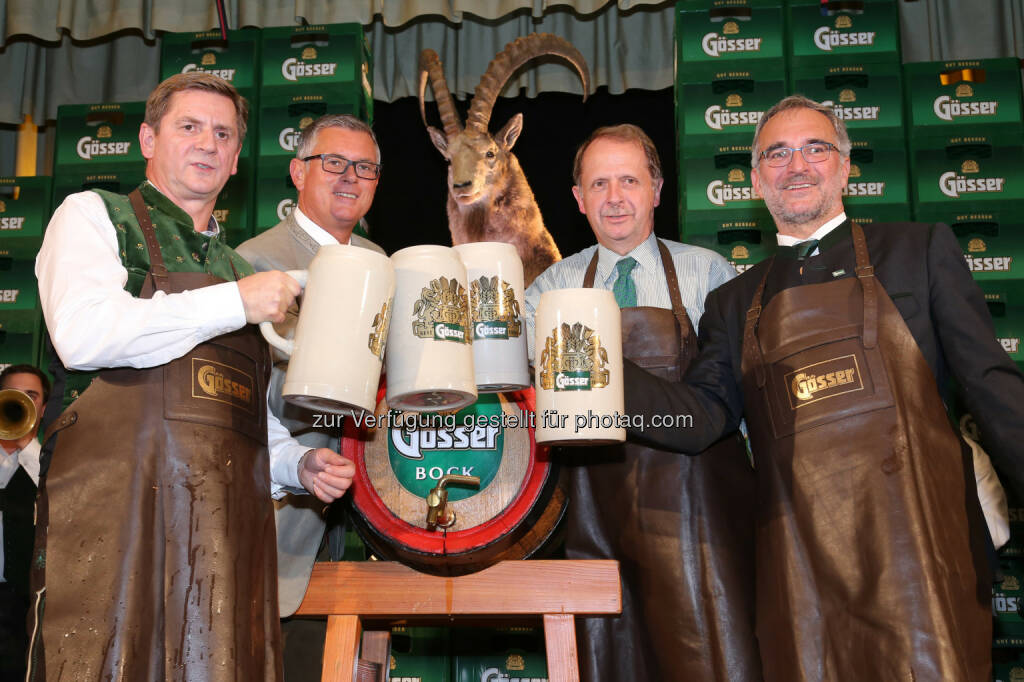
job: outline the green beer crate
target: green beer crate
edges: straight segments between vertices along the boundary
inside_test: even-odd
[[[682,240],[688,243],[715,251],[727,259],[740,274],[764,259],[774,255],[777,245],[775,236],[756,229],[724,229],[714,234],[706,234],[698,233],[691,236],[685,236]]]
[[[28,333],[14,333],[0,328],[0,371],[11,365],[22,364],[28,364],[38,366],[42,331],[38,329]]]
[[[839,64],[820,67],[795,69],[791,74],[792,92],[802,94],[813,100],[832,107],[836,116],[843,120],[852,137],[869,136],[873,139],[888,139],[903,145],[906,132],[904,122],[900,64],[896,63],[888,64]]]
[[[999,300],[1010,306],[1024,306],[1024,224],[1020,216],[1024,214],[1024,202],[1022,202],[1015,222],[1002,223],[993,219],[991,214],[982,213],[951,215],[945,222],[950,224],[964,253],[965,260],[974,278],[985,293],[993,300]]]
[[[722,145],[751,145],[757,123],[766,111],[786,95],[786,84],[784,80],[755,80],[750,71],[724,71],[716,74],[712,81],[701,83],[685,83],[676,85],[676,99],[677,130],[680,137],[679,147],[685,158],[695,154],[703,156]]]
[[[680,214],[682,218],[682,233],[686,238],[698,234],[717,234],[725,224],[738,223],[738,229],[749,229],[749,224],[756,224],[758,229],[770,233],[775,233],[774,224],[762,199],[755,192],[750,180],[750,142],[743,144],[717,146],[707,156],[688,155],[684,161],[685,171],[681,178],[680,194],[682,201]]]
[[[237,173],[231,176],[218,196],[213,213],[228,245],[234,247],[252,236],[255,207],[253,196],[255,184],[255,173],[254,164],[248,160],[240,160]]]
[[[390,677],[390,682],[451,682],[450,635],[447,628],[435,627],[394,627],[391,634]]]
[[[231,83],[250,102],[250,111],[256,108],[255,98],[259,87],[260,41],[260,30],[254,27],[227,31],[227,40],[223,40],[219,30],[200,32],[168,33],[163,35],[161,45],[161,81],[175,74],[195,71],[211,73]]]
[[[927,140],[955,135],[981,134],[1005,138],[1004,144],[1024,144],[1024,121],[1022,115],[1021,66],[1016,57],[984,60],[961,60],[905,64],[904,72],[906,106],[912,144],[920,148]]]
[[[317,118],[326,114],[351,114],[368,121],[362,100],[349,93],[336,91],[325,88],[319,92],[264,96],[261,101],[258,152],[261,161],[273,157],[284,159],[284,163],[295,155],[301,132]]]
[[[994,311],[992,317],[998,341],[1018,366],[1024,366],[1024,328],[1024,306],[1005,306],[1001,308],[990,305],[990,311]]]
[[[994,682],[1024,682],[1024,653],[1018,650],[998,649],[993,652],[993,678]]]
[[[254,211],[253,234],[257,234],[274,226],[286,217],[297,204],[297,191],[290,177],[287,159],[271,158],[261,159],[257,167]]]
[[[908,167],[905,149],[901,141],[897,142],[881,139],[856,139],[852,140],[850,173],[847,184],[843,191],[843,204],[849,217],[863,224],[883,222],[906,221],[911,219],[909,196]]]
[[[790,0],[788,13],[789,65],[792,70],[809,66],[825,67],[843,63],[861,64],[876,63],[899,64],[901,59],[898,11],[895,0]]]
[[[919,149],[912,152],[913,199],[918,218],[940,211],[946,211],[955,206],[962,207],[957,212],[978,211],[997,211],[1001,209],[1015,209],[1024,198],[1024,145],[999,146],[989,136],[955,136],[943,139],[946,144],[935,148]]]
[[[92,189],[101,189],[122,194],[128,194],[145,180],[145,165],[126,169],[117,169],[95,173],[89,169],[77,170],[69,172],[56,173],[53,179],[52,205],[54,210],[71,194]]]
[[[993,640],[993,646],[999,648],[1010,646],[1016,646],[1012,642],[1024,637],[1024,562],[1018,558],[1002,556],[999,560],[999,565],[1004,577],[1003,582],[992,586]]]
[[[54,175],[67,172],[82,173],[93,173],[115,169],[122,171],[145,166],[145,162],[139,149],[138,139],[140,126],[144,120],[145,102],[129,102],[86,105],[63,105],[58,107],[54,159]]]
[[[41,244],[44,229],[50,216],[50,197],[52,186],[51,177],[0,177],[0,258],[9,257],[24,259],[33,259]]]
[[[0,258],[0,329],[14,334],[30,334],[35,332],[41,324],[41,313],[34,269],[34,260],[17,260],[9,258]]]
[[[548,675],[543,632],[536,628],[519,627],[490,630],[472,630],[468,628],[455,628],[452,635],[452,665],[453,669],[452,682],[547,682]]]
[[[296,92],[330,92],[360,102],[360,116],[368,121],[372,121],[372,59],[361,25],[355,23],[293,27],[267,28],[262,31],[262,67],[260,96],[286,96]]]
[[[778,79],[785,71],[784,32],[784,14],[779,0],[705,0],[705,2],[677,2],[675,17],[676,69],[676,84],[711,81],[716,73],[732,69],[749,71],[757,79]]]

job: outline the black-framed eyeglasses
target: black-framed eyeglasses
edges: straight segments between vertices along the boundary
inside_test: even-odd
[[[341,175],[345,173],[351,165],[357,177],[368,180],[373,180],[379,177],[382,166],[376,163],[365,161],[353,161],[339,155],[327,153],[305,157],[301,159],[304,163],[319,158],[321,161],[323,170],[329,173]]]
[[[832,143],[824,142],[813,142],[797,148],[777,147],[766,151],[762,151],[760,155],[770,167],[782,167],[790,164],[796,152],[801,152],[806,163],[819,163],[828,160],[831,150],[837,148]]]

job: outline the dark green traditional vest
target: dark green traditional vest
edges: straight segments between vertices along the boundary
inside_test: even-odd
[[[228,281],[235,281],[235,272],[242,277],[253,273],[252,267],[222,240],[220,234],[211,237],[195,231],[191,217],[147,181],[140,185],[139,189],[148,207],[167,269],[171,272],[205,272]],[[138,220],[130,204],[128,196],[95,189],[105,204],[110,219],[115,228],[120,259],[129,274],[124,289],[137,298],[150,265],[149,257]],[[68,370],[63,395],[63,409],[73,402],[89,384],[96,373]]]

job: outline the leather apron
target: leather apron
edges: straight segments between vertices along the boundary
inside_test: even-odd
[[[741,437],[736,432],[695,458],[631,443],[590,448],[572,455],[566,546],[569,558],[619,560],[622,579],[622,613],[619,617],[576,618],[581,679],[589,682],[662,681],[757,681],[762,677],[754,634],[754,475]],[[658,244],[673,309],[640,307],[622,308],[623,355],[656,375],[678,382],[696,353],[696,335],[680,298],[676,271],[666,246]],[[582,286],[592,288],[597,264],[596,252]]]
[[[254,325],[197,345],[192,351],[164,365],[146,369],[117,368],[104,370],[51,428],[58,438],[41,498],[36,550],[43,564],[33,578],[45,580],[41,627],[42,652],[35,641],[30,656],[34,680],[228,681],[281,680],[274,518],[270,493],[265,399],[270,355]],[[152,262],[140,298],[150,298],[156,289],[169,294],[221,282],[210,274],[168,272],[147,210],[137,189],[131,196]]]
[[[991,615],[979,585],[970,547],[964,464],[960,444],[949,423],[931,371],[897,309],[875,277],[861,226],[852,224],[857,276],[781,290],[761,309],[767,273],[754,296],[745,325],[742,360],[744,404],[758,477],[757,629],[766,680],[784,682],[799,680],[937,680],[978,681],[990,679]]]

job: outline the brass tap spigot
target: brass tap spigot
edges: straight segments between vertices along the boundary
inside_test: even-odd
[[[426,501],[428,507],[426,525],[428,530],[451,527],[456,521],[456,514],[454,509],[449,508],[447,503],[448,495],[447,485],[452,484],[479,487],[480,483],[480,477],[455,474],[445,474],[440,479],[435,487],[427,494]]]

